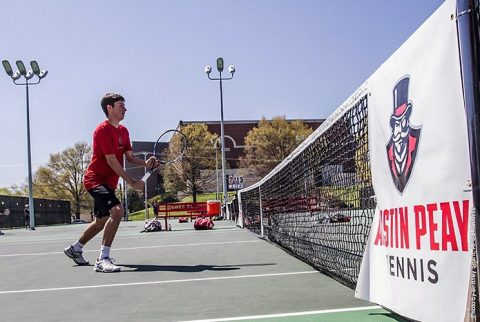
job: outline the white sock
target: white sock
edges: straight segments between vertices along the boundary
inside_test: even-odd
[[[80,243],[82,242],[77,241],[76,243],[72,245],[75,252],[82,252],[83,250],[84,244]]]
[[[100,261],[102,259],[109,258],[110,256],[110,248],[111,248],[110,246],[106,246],[102,245],[101,247],[100,258],[99,256]]]

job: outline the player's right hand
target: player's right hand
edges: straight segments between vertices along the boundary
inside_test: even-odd
[[[131,187],[136,190],[140,192],[142,192],[144,188],[144,182],[141,180],[133,179],[131,183],[130,184]]]
[[[153,156],[146,161],[146,165],[147,169],[153,170],[159,166],[160,166],[160,161],[158,160]]]

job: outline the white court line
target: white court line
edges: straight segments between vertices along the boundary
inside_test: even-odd
[[[171,280],[159,281],[142,282],[113,284],[93,285],[82,286],[49,288],[37,289],[14,290],[12,291],[0,291],[0,295],[5,294],[31,293],[38,292],[50,292],[54,291],[77,290],[100,288],[120,287],[125,286],[152,285],[175,283],[195,282],[221,280],[235,279],[254,278],[262,277],[283,276],[290,275],[313,274],[315,273],[320,274],[318,271],[300,271],[298,272],[277,273],[267,274],[243,275],[238,276],[216,277],[204,278]]]
[[[239,241],[221,242],[199,243],[177,244],[167,245],[145,246],[134,247],[122,248],[114,248],[115,251],[120,250],[136,250],[141,249],[164,248],[173,247],[194,246],[217,245],[247,243],[264,242],[261,240],[247,240],[245,241]],[[1,254],[0,257],[6,257],[29,256],[37,256],[50,255],[63,254],[63,251],[59,252],[55,252],[33,253],[28,253],[6,254]],[[98,250],[86,250],[83,252],[98,252]]]
[[[0,240],[0,245],[6,245],[4,244],[13,245],[28,245],[33,244],[52,243],[65,241],[72,241],[80,232],[74,232],[69,233],[72,237],[67,238],[49,239],[41,240],[21,241],[6,241]],[[156,234],[142,233],[143,234],[138,233],[138,235],[128,235],[124,236],[116,234],[115,240],[125,239],[140,238],[144,239],[157,237],[160,236]],[[167,236],[190,235],[194,235],[199,234],[198,232],[180,231],[171,231],[165,235],[161,235],[165,237]],[[240,229],[232,229],[230,230],[210,230],[209,233],[217,233],[215,234],[238,232],[245,232]],[[101,239],[101,235],[98,235],[92,240]]]
[[[260,319],[281,317],[285,317],[305,315],[323,314],[330,313],[348,312],[355,311],[369,310],[373,309],[377,309],[382,308],[379,306],[368,306],[364,307],[359,307],[336,309],[310,311],[287,313],[276,314],[264,315],[251,316],[237,317],[223,318],[213,319],[199,320],[179,321],[182,322],[211,322],[232,321],[245,320]]]

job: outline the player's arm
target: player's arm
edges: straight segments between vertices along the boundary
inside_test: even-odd
[[[106,154],[105,157],[108,164],[117,175],[121,177],[133,188],[137,190],[143,190],[144,186],[144,183],[140,180],[133,179],[133,178],[129,176],[122,166],[118,161],[115,155],[116,154]],[[143,162],[143,166],[145,163],[142,159],[138,159]]]

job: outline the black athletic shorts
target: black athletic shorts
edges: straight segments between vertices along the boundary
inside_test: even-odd
[[[121,203],[116,196],[114,190],[110,188],[106,185],[101,185],[89,190],[88,189],[89,194],[93,197],[94,201],[94,213],[95,217],[100,218],[110,215],[109,210]]]

